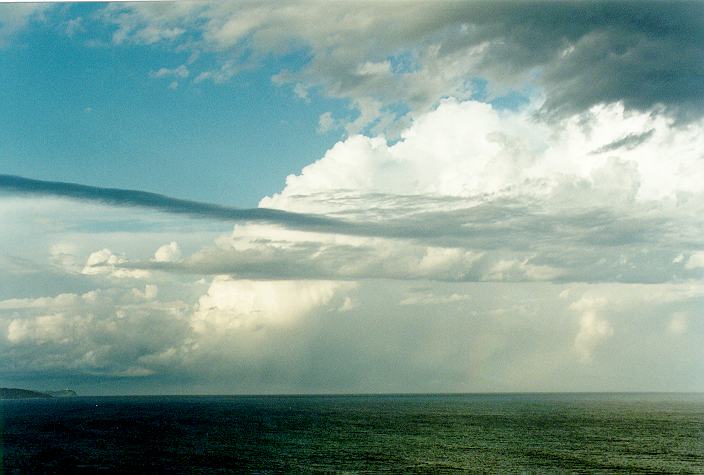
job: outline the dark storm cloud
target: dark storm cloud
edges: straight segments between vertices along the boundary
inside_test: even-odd
[[[456,5],[461,21],[473,26],[466,37],[473,43],[488,41],[489,46],[483,58],[484,64],[497,80],[511,73],[527,73],[533,69],[546,89],[547,99],[544,110],[552,114],[572,113],[600,103],[623,101],[626,107],[644,110],[660,104],[683,120],[702,115],[704,101],[704,8],[701,2],[497,2]]]

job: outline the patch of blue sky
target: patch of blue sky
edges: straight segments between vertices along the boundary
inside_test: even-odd
[[[417,59],[415,52],[408,50],[399,53],[388,58],[390,64],[391,70],[394,74],[406,74],[415,72],[420,69],[420,64]]]
[[[515,91],[509,91],[508,93],[489,100],[490,104],[497,110],[513,110],[511,111],[519,110],[528,105],[531,101],[530,97],[523,92]]]
[[[491,94],[489,82],[485,79],[480,77],[474,77],[467,81],[468,89],[472,91],[471,99],[477,101],[489,103],[494,108],[498,110],[519,110],[528,105],[531,101],[531,97],[535,92],[533,88],[528,85],[524,88],[520,90],[509,90],[500,95],[495,96]]]

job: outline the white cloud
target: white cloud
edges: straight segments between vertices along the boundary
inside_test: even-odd
[[[695,269],[704,268],[704,252],[700,251],[693,253],[689,256],[685,265],[685,269]]]
[[[560,269],[549,266],[533,265],[529,263],[529,259],[525,259],[521,261],[513,259],[499,259],[490,266],[488,270],[484,275],[484,280],[499,281],[546,280],[546,281],[553,280],[563,275],[565,273]]]
[[[80,272],[80,268],[77,263],[76,259],[76,255],[78,251],[77,247],[73,244],[65,242],[59,242],[52,244],[49,250],[51,262],[67,272]]]
[[[91,253],[87,259],[81,273],[85,275],[105,275],[116,278],[144,278],[149,276],[149,272],[143,270],[133,269],[127,269],[120,266],[129,262],[125,257],[114,254],[108,248]]]
[[[183,20],[192,12],[196,10],[198,6],[188,2],[184,2],[165,8],[165,5],[155,4],[151,6],[135,5],[133,9],[129,8],[122,8],[116,4],[109,5],[100,12],[100,17],[105,21],[113,24],[117,27],[112,36],[114,44],[133,43],[153,44],[162,41],[172,41],[183,35],[186,30]]]
[[[602,343],[613,335],[613,329],[611,323],[607,320],[599,315],[599,311],[605,307],[608,302],[602,298],[597,299],[588,297],[584,297],[579,300],[571,304],[570,308],[580,314],[579,325],[579,330],[574,341],[574,348],[580,359],[583,363],[587,363],[591,362],[595,349]]]
[[[177,67],[172,69],[163,67],[156,71],[150,72],[150,77],[155,78],[173,77],[178,78],[186,78],[189,76],[190,72],[186,65],[181,65]]]
[[[0,48],[7,46],[12,38],[21,31],[32,21],[40,17],[43,13],[50,5],[38,3],[17,3],[13,4],[4,4],[0,5]]]
[[[197,75],[193,82],[197,83],[209,80],[217,84],[223,83],[229,80],[243,70],[247,66],[233,61],[228,61],[218,67],[219,68],[204,71]]]
[[[158,248],[154,255],[154,260],[157,262],[175,262],[181,260],[181,250],[177,242],[173,241],[170,243],[162,246]]]
[[[661,116],[626,112],[621,104],[595,107],[585,116],[575,116],[553,126],[534,121],[529,112],[498,112],[486,104],[469,101],[446,100],[434,111],[417,118],[413,125],[402,133],[400,141],[391,145],[382,137],[353,136],[331,148],[322,159],[306,167],[297,175],[289,175],[283,191],[261,201],[260,206],[311,212],[335,212],[335,202],[310,204],[304,198],[323,192],[350,190],[360,193],[416,194],[467,197],[490,193],[544,195],[551,192],[560,195],[558,199],[580,203],[614,204],[616,195],[619,202],[632,199],[647,200],[675,199],[679,194],[704,192],[704,173],[697,150],[704,146],[704,140],[695,128],[677,128]],[[630,149],[619,149],[607,154],[590,155],[590,151],[625,134],[645,131],[653,131],[651,139]],[[576,190],[575,185],[584,187],[583,191]]]
[[[0,310],[13,310],[39,308],[52,309],[59,309],[71,307],[77,304],[81,298],[78,294],[67,293],[65,294],[60,294],[55,297],[28,298],[20,299],[9,299],[0,301]],[[83,298],[90,298],[87,293]]]
[[[454,293],[447,295],[437,295],[430,292],[417,292],[410,295],[399,302],[399,305],[434,305],[449,304],[466,301],[471,299],[471,295]]]
[[[293,89],[295,95],[299,98],[305,101],[309,101],[309,96],[307,88],[302,84],[300,83],[296,83]]]
[[[49,342],[66,343],[70,340],[67,333],[71,331],[65,316],[61,314],[54,314],[52,315],[43,315],[27,320],[15,319],[10,322],[7,329],[7,340],[12,343],[19,343],[28,340],[40,344]],[[73,321],[72,324],[81,323]]]
[[[0,371],[6,371],[9,365],[16,369],[31,371],[51,368],[60,371],[70,371],[78,374],[129,375],[130,368],[139,367],[139,357],[164,351],[169,345],[179,345],[188,332],[188,321],[186,312],[190,307],[179,301],[161,301],[157,299],[158,290],[156,284],[147,284],[143,290],[114,288],[90,291],[83,294],[62,294],[51,297],[0,300],[0,342]]]
[[[351,298],[349,297],[345,297],[343,301],[343,302],[338,309],[339,312],[348,312],[352,310],[356,307],[357,307],[357,303]]]
[[[685,333],[687,329],[688,325],[688,314],[680,312],[675,312],[671,317],[668,326],[668,330],[671,334],[676,335],[681,335]]]
[[[314,309],[329,303],[338,292],[351,288],[349,283],[322,281],[264,281],[238,280],[225,276],[220,276],[213,279],[207,293],[200,298],[193,315],[192,326],[195,332],[200,334],[209,333],[216,335],[232,330],[242,329],[253,330],[269,326],[286,326]]]
[[[77,17],[69,19],[65,23],[65,32],[67,36],[72,37],[78,33],[85,31],[84,21],[82,17]]]
[[[154,284],[146,284],[143,292],[139,289],[131,289],[136,298],[147,300],[152,300],[156,298],[158,294],[158,286]]]
[[[330,131],[336,128],[336,121],[332,116],[331,112],[326,112],[321,114],[319,118],[318,132],[322,134]]]

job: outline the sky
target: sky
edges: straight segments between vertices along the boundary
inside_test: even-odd
[[[0,3],[0,386],[39,389],[72,388],[84,395],[576,391],[704,391],[704,9],[700,2],[396,2],[384,2]]]

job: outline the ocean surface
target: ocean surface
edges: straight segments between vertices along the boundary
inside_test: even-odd
[[[100,472],[205,473],[238,471],[251,472],[382,472],[439,472],[462,471],[505,472],[704,472],[704,394],[479,394],[473,395],[138,397],[82,397],[66,399],[0,401],[0,456],[4,473]]]

